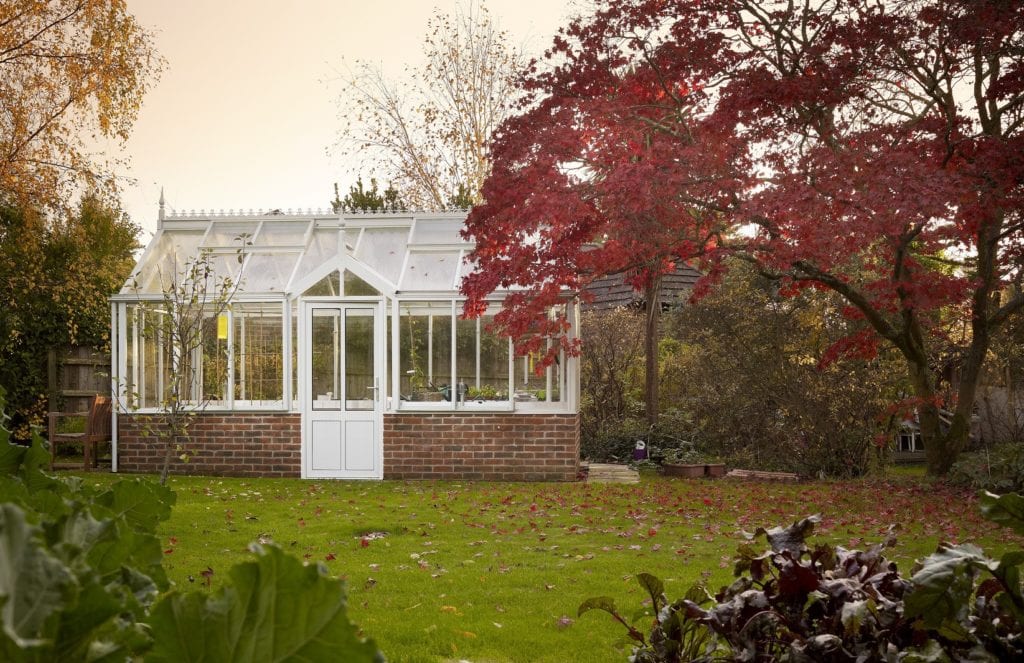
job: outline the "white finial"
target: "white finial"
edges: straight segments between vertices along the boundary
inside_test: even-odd
[[[158,220],[158,228],[162,227],[162,223],[165,218],[165,203],[164,190],[162,186],[159,199]]]

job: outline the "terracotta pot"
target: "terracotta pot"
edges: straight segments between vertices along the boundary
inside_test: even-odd
[[[705,466],[702,464],[675,464],[665,463],[663,466],[663,472],[665,476],[669,476],[691,478],[697,478],[705,476]]]

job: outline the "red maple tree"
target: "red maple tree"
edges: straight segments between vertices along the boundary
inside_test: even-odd
[[[864,321],[863,331],[834,348],[834,354],[870,355],[879,342],[891,343],[905,358],[931,474],[945,473],[967,441],[976,388],[992,333],[1024,307],[1020,285],[1024,224],[1020,206],[1024,173],[1024,5],[1007,0],[786,0],[603,0],[592,15],[574,20],[524,79],[528,95],[520,114],[504,123],[493,145],[494,170],[483,191],[486,202],[471,212],[466,234],[476,242],[476,271],[464,281],[468,315],[481,311],[485,297],[496,289],[523,288],[508,298],[497,322],[527,347],[539,348],[541,336],[565,337],[564,321],[544,319],[543,310],[600,275],[625,271],[640,288],[679,261],[701,254],[714,275],[718,259],[728,252],[751,260],[783,283],[783,292],[809,286],[831,288],[849,302],[848,315]],[[958,316],[968,330],[956,344],[956,386],[942,385],[935,364],[949,316]],[[949,409],[948,426],[940,422],[941,409]]]

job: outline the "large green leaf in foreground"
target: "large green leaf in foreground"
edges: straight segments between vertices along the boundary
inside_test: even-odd
[[[155,606],[149,620],[156,645],[146,660],[184,663],[192,661],[247,662],[344,660],[349,661],[383,661],[373,642],[361,639],[356,628],[347,618],[343,581],[330,578],[322,565],[304,565],[275,547],[252,545],[257,561],[238,564],[230,570],[231,583],[213,595],[197,592],[185,595],[170,593]]]

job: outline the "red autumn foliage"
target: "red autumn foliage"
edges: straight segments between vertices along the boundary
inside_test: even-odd
[[[780,280],[782,294],[810,285],[833,289],[847,300],[851,316],[864,321],[864,330],[835,348],[834,355],[870,356],[877,342],[891,343],[906,360],[933,473],[944,473],[966,442],[975,392],[991,334],[1022,308],[1024,141],[1024,4],[999,0],[822,0],[795,2],[752,0],[602,0],[592,15],[576,19],[558,36],[543,62],[534,63],[523,82],[528,94],[519,112],[498,131],[492,149],[494,169],[482,192],[487,202],[471,212],[466,234],[476,242],[476,271],[464,281],[467,314],[479,314],[489,293],[511,287],[522,288],[507,299],[497,324],[525,344],[542,334],[564,339],[564,321],[544,319],[543,310],[602,274],[625,272],[636,287],[680,261],[700,258],[713,275],[723,255],[739,255]],[[953,314],[967,330],[954,339],[959,378],[953,392],[932,369]],[[939,404],[953,412],[951,426],[940,428]]]

